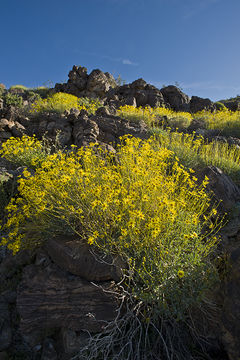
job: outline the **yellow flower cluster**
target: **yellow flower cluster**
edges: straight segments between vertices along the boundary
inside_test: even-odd
[[[49,154],[50,150],[45,147],[42,141],[39,141],[35,136],[31,137],[27,136],[28,135],[24,135],[20,138],[16,138],[12,137],[2,144],[2,148],[0,150],[0,155],[4,156],[8,160],[16,164],[20,165],[24,165],[33,168],[39,167],[41,163],[46,157]]]
[[[70,110],[71,108],[75,108],[80,110],[83,109],[88,111],[89,113],[94,114],[97,108],[101,106],[99,100],[90,100],[86,98],[79,98],[73,95],[65,93],[60,92],[50,96],[45,99],[40,99],[35,101],[32,106],[31,112],[35,113],[42,112],[52,112],[50,111],[59,112],[63,112],[66,110]]]
[[[207,179],[199,187],[191,173],[184,168],[174,156],[173,152],[158,145],[154,139],[143,141],[125,136],[115,155],[107,153],[93,145],[87,148],[81,148],[71,153],[57,153],[47,156],[33,176],[27,171],[23,172],[24,177],[20,178],[18,189],[20,196],[10,202],[7,208],[9,216],[5,229],[9,233],[1,242],[15,253],[21,248],[34,246],[42,241],[44,236],[48,237],[50,233],[55,235],[64,231],[77,233],[84,242],[102,249],[105,253],[118,254],[129,264],[129,276],[133,276],[137,286],[133,290],[136,296],[147,302],[151,301],[163,307],[166,314],[166,307],[177,310],[180,297],[187,297],[194,292],[199,295],[206,280],[206,270],[209,266],[207,258],[217,240],[214,236],[204,237],[201,231],[203,225],[214,227],[211,221],[211,214],[207,215],[210,200],[205,191]],[[186,304],[180,302],[182,308]],[[183,278],[180,285],[179,278]]]
[[[234,111],[234,112],[227,109],[223,110],[214,112],[204,111],[198,113],[193,116],[197,119],[201,119],[204,120],[206,124],[209,129],[219,130],[222,136],[223,135],[228,135],[238,137],[240,137],[240,111]]]
[[[167,117],[167,118],[172,126],[181,128],[185,128],[189,126],[191,122],[192,118],[192,114],[185,112],[176,112],[170,109],[162,107],[151,108],[151,107],[137,107],[126,105],[119,108],[117,112],[118,116],[134,121],[138,121],[142,120],[150,126],[160,126],[163,121],[163,116]]]
[[[234,112],[227,109],[222,110],[213,112],[204,110],[195,114],[191,114],[187,112],[178,112],[162,107],[153,108],[149,107],[144,108],[140,107],[137,108],[129,105],[125,105],[118,109],[117,114],[122,117],[134,121],[138,121],[142,120],[151,127],[158,127],[163,125],[167,125],[173,128],[177,128],[182,129],[188,127],[193,119],[204,120],[208,129],[212,129],[219,130],[222,135],[229,135],[233,136],[240,137],[240,111],[236,111]],[[167,119],[167,124],[163,119],[164,115]]]

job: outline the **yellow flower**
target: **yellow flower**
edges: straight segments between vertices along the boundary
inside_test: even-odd
[[[184,277],[184,271],[183,270],[179,270],[178,272],[178,276],[180,279]]]
[[[94,237],[92,236],[91,235],[88,239],[88,244],[91,245],[94,243]]]

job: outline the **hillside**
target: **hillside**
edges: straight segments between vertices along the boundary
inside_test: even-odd
[[[172,85],[159,89],[141,79],[119,86],[111,74],[94,69],[89,75],[85,67],[73,66],[66,83],[56,84],[54,88],[28,88],[18,85],[5,89],[4,85],[0,85],[0,295],[0,359],[14,359],[66,360],[74,359],[125,360],[182,359],[235,360],[240,358],[239,292],[240,230],[240,124],[239,97],[214,103],[210,100],[184,94],[180,89]]]

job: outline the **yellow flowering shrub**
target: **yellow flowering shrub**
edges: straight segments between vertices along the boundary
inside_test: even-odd
[[[179,158],[181,163],[188,167],[198,170],[204,166],[213,165],[218,167],[231,177],[236,184],[240,185],[240,150],[237,146],[231,145],[217,141],[214,141],[209,143],[205,142],[203,136],[197,136],[195,133],[191,134],[187,134],[171,131],[168,129],[164,130],[155,128],[152,132],[154,135],[156,142],[158,142],[161,147],[164,147],[174,152],[175,155]]]
[[[184,168],[170,150],[156,146],[154,139],[143,141],[125,136],[115,155],[107,153],[93,145],[87,148],[81,148],[70,153],[57,153],[47,156],[33,176],[26,169],[18,185],[19,197],[12,200],[7,207],[8,219],[4,229],[9,233],[2,241],[2,245],[6,245],[15,253],[22,249],[40,244],[44,239],[64,232],[77,234],[83,241],[108,253],[120,255],[127,264],[126,274],[132,283],[131,293],[145,304],[152,304],[158,312],[173,318],[180,318],[189,306],[197,301],[204,293],[212,273],[212,267],[209,261],[209,256],[216,242],[214,231],[215,225],[211,220],[216,211],[208,212],[210,200],[205,191],[207,180],[199,187],[191,172]],[[209,228],[210,233],[206,235],[202,231],[203,226]]]
[[[73,95],[59,92],[49,96],[44,99],[39,99],[35,101],[32,105],[31,110],[32,113],[49,112],[63,112],[66,110],[70,110],[71,108],[75,108],[81,110],[83,109],[88,111],[89,113],[94,114],[97,109],[102,106],[99,100],[97,99],[79,98]]]
[[[28,135],[24,135],[20,138],[16,138],[12,137],[5,142],[3,142],[0,151],[0,156],[4,156],[8,160],[17,165],[22,165],[26,166],[30,168],[34,168],[39,167],[41,163],[46,157],[46,156],[50,154],[50,148],[42,141],[38,140],[35,136],[31,137],[27,136]]]
[[[119,108],[117,112],[118,116],[134,121],[138,121],[142,120],[151,127],[156,125],[160,126],[162,123],[162,117],[166,116],[169,122],[169,126],[181,128],[187,128],[190,124],[192,120],[192,114],[185,112],[176,112],[170,109],[162,107],[150,108],[152,107],[137,107],[126,105]],[[162,124],[165,125],[167,124]]]
[[[227,109],[222,110],[214,112],[206,111],[202,111],[196,114],[194,114],[194,118],[204,120],[206,124],[208,129],[219,130],[220,135],[232,136],[236,137],[240,137],[240,111],[231,111]]]
[[[200,112],[193,114],[186,112],[178,112],[162,107],[153,108],[149,107],[141,108],[143,107],[137,107],[126,105],[121,107],[117,110],[117,114],[122,117],[134,121],[138,121],[142,120],[146,122],[150,127],[160,127],[163,125],[167,125],[172,128],[176,128],[183,129],[188,127],[193,119],[204,120],[208,129],[219,130],[219,134],[222,135],[240,137],[240,111],[236,111],[234,112],[227,109],[226,108],[222,110],[213,112],[204,110]],[[165,124],[162,118],[164,115],[167,119],[167,122]]]

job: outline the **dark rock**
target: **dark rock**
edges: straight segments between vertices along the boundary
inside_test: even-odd
[[[105,97],[108,90],[110,89],[111,85],[109,81],[109,79],[101,70],[97,69],[91,72],[88,78],[86,90],[90,93],[94,94],[96,97],[103,98]]]
[[[79,97],[101,98],[105,98],[107,93],[110,88],[116,86],[116,83],[112,75],[108,73],[105,73],[98,69],[93,70],[88,76],[87,69],[83,67],[73,66],[72,70],[69,73],[69,81],[65,84],[55,84],[55,92],[64,92],[72,94]]]
[[[99,128],[96,122],[90,119],[86,111],[82,110],[79,116],[75,119],[73,129],[73,138],[74,144],[78,146],[78,147],[85,146],[92,142],[97,142],[97,140],[99,133]]]
[[[137,102],[135,97],[133,96],[129,96],[124,102],[125,105],[128,105],[136,107],[137,106]]]
[[[24,134],[26,130],[24,126],[17,121],[16,122],[15,120],[14,125],[11,129],[12,135],[15,137],[20,137]]]
[[[36,341],[48,331],[63,328],[71,329],[74,331],[86,330],[92,332],[100,332],[108,321],[112,321],[116,315],[117,303],[115,299],[109,292],[105,292],[103,289],[109,290],[111,283],[105,283],[103,287],[99,287],[60,269],[55,265],[50,265],[45,268],[40,266],[32,265],[25,267],[22,280],[18,287],[17,308],[21,319],[19,328],[27,341]],[[37,334],[34,339],[33,334]]]
[[[239,111],[240,109],[240,98],[239,96],[234,99],[223,100],[219,101],[226,106],[230,111]]]
[[[41,356],[41,360],[58,360],[58,356],[56,351],[54,347],[54,341],[52,339],[46,338],[45,339],[43,345],[42,353]]]
[[[91,119],[93,121],[98,125],[99,130],[99,134],[96,139],[100,142],[109,144],[110,143],[115,144],[119,142],[119,137],[129,134],[133,136],[138,137],[145,140],[148,136],[148,129],[146,124],[142,121],[137,122],[125,120],[120,118],[121,117],[115,116],[110,115],[106,117],[92,116]]]
[[[18,108],[12,105],[8,106],[4,109],[4,117],[9,120],[12,121],[13,121],[18,117],[19,113],[19,112]]]
[[[70,329],[62,329],[61,334],[61,342],[63,346],[64,352],[67,354],[74,354],[80,350],[82,348],[88,344],[89,338],[89,334],[86,332],[82,331],[78,332],[78,334],[74,331]]]
[[[14,304],[16,301],[17,296],[17,292],[14,290],[5,290],[5,291],[1,293],[1,295],[5,300],[8,304]]]
[[[7,354],[7,352],[3,351],[5,352],[0,352],[0,360],[8,360],[9,358]]]
[[[12,339],[12,331],[10,321],[10,317],[8,307],[8,305],[5,299],[1,296],[0,297],[0,351],[6,350],[10,346]]]
[[[56,264],[63,269],[81,277],[89,281],[102,281],[111,280],[120,281],[122,274],[120,266],[120,259],[113,259],[109,256],[105,256],[92,248],[91,246],[84,244],[75,236],[69,237],[63,236],[56,239],[52,239],[47,242],[45,248],[49,255]]]
[[[68,76],[69,76],[68,84],[74,84],[78,90],[79,91],[81,91],[85,89],[86,87],[88,78],[87,69],[84,67],[78,66],[80,67],[74,66],[73,65],[73,69],[70,71]]]
[[[206,189],[214,194],[214,199],[213,199],[216,203],[220,203],[219,208],[223,213],[227,212],[232,211],[235,206],[240,200],[240,190],[233,182],[230,177],[224,174],[222,170],[214,166],[208,166],[201,171],[198,176],[202,181],[206,175],[210,179]]]
[[[32,119],[27,129],[27,134],[31,136],[35,134],[38,138],[42,138],[43,136],[47,134],[47,137],[54,141],[58,135],[58,141],[61,147],[70,145],[73,141],[72,140],[72,128],[71,119],[72,113],[67,116],[63,114],[47,113],[43,115],[38,115]]]
[[[11,137],[12,136],[19,137],[23,136],[22,135],[25,131],[26,130],[23,125],[22,126],[19,122],[15,121],[8,120],[4,118],[3,117],[0,121],[0,138],[3,139],[7,139]]]
[[[163,96],[165,103],[169,104],[169,105],[173,110],[178,111],[188,111],[189,109],[190,98],[185,94],[178,88],[176,86],[170,85],[161,89],[161,92]]]
[[[105,117],[109,115],[110,115],[110,113],[106,107],[104,106],[99,108],[98,108],[95,114],[95,116],[98,116]]]
[[[131,88],[134,89],[140,90],[144,90],[147,85],[146,81],[144,79],[140,78],[136,80],[131,83]]]
[[[240,358],[240,340],[239,336],[240,332],[240,305],[239,301],[240,297],[240,249],[239,247],[234,251],[232,253],[230,259],[229,267],[230,271],[226,284],[224,291],[224,299],[222,315],[223,333],[222,339],[224,343],[226,350],[230,360],[235,360]]]
[[[215,110],[215,107],[213,102],[209,99],[208,98],[204,99],[197,96],[192,96],[191,100],[190,101],[190,110],[193,114],[194,113],[204,110],[208,110],[211,111]]]
[[[23,250],[18,253],[14,256],[10,254],[4,259],[0,265],[0,280],[3,281],[3,280],[11,278],[15,273],[25,265],[30,263],[31,262],[34,254],[27,250]]]
[[[115,105],[117,108],[124,105],[141,106],[145,107],[147,105],[154,107],[156,106],[160,106],[164,104],[164,100],[161,91],[152,85],[148,84],[143,79],[139,79],[129,84],[120,86],[113,89],[110,89],[107,94],[107,99],[106,104],[111,105]]]

